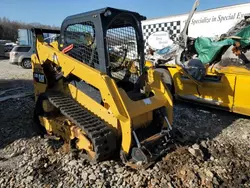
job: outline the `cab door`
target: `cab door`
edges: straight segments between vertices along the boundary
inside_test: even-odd
[[[177,68],[172,68],[174,69],[169,68],[174,82],[175,89],[175,93],[178,97],[186,100],[190,100],[194,101],[198,103],[202,103],[215,106],[222,108],[226,108],[227,110],[231,110],[233,105],[234,97],[235,81],[236,75],[223,72],[216,72],[211,69],[207,69],[206,77],[205,77],[204,81],[200,82],[187,75],[189,74],[182,70],[177,70]]]
[[[179,98],[190,100],[194,100],[198,98],[199,96],[198,87],[199,83],[196,83],[192,78],[188,77],[188,74],[184,74],[182,71],[182,69],[177,69],[179,68],[175,66],[173,67],[168,67],[168,69],[171,75],[173,81],[174,89],[175,96]]]
[[[199,93],[201,100],[201,102],[206,103],[220,107],[225,108],[231,111],[233,105],[234,99],[235,83],[236,77],[234,74],[224,73],[214,73],[208,72],[205,78],[202,82],[202,86],[198,86]]]

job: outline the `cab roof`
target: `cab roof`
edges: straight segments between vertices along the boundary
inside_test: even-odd
[[[136,19],[142,20],[146,20],[146,17],[139,14],[139,13],[131,11],[120,9],[110,7],[106,7],[104,8],[98,9],[82,13],[73,15],[66,17],[64,21],[70,20],[72,19],[76,19],[81,17],[85,17],[92,16],[90,17],[97,15],[101,15],[105,13],[105,12],[109,10],[110,12],[111,10],[111,13],[119,14],[120,13],[129,13],[134,15],[138,18]]]

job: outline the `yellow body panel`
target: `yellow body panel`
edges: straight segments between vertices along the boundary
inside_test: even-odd
[[[233,108],[233,112],[239,113],[245,115],[250,115],[250,102],[249,98],[250,90],[250,74],[248,75],[237,75],[235,91],[234,103]]]
[[[31,56],[32,62],[32,68],[33,72],[36,72],[44,74],[43,69],[40,63],[36,54],[34,54]],[[48,85],[37,82],[34,81],[33,83],[34,87],[35,99],[36,101],[39,94],[45,92],[47,86]],[[34,66],[35,64],[35,68]]]
[[[40,121],[42,125],[46,128],[47,132],[49,132],[51,135],[52,133],[57,136],[62,136],[64,140],[68,141],[67,142],[74,138],[72,131],[70,131],[71,126],[70,125],[64,126],[65,117],[59,117],[51,119],[49,119],[45,117],[40,117]],[[65,134],[66,133],[68,134]]]
[[[171,65],[166,65],[166,67],[169,71],[173,80],[174,85],[175,89],[175,95],[185,100],[193,100],[196,102],[206,104],[213,106],[221,107],[233,112],[245,115],[250,115],[250,102],[248,96],[250,93],[250,71],[244,67],[230,66],[223,67],[217,66],[213,66],[208,67],[206,75],[209,77],[216,77],[221,79],[217,81],[206,80],[198,84],[184,76],[183,72],[175,66]]]
[[[108,110],[102,106],[90,97],[84,93],[82,92],[74,86],[70,84],[69,83],[68,87],[70,91],[72,97],[77,101],[79,101],[80,104],[86,108],[91,111],[95,114],[97,114],[108,122],[114,129],[115,130],[117,130],[117,119],[112,113],[110,110]],[[83,101],[88,101],[88,105],[87,107],[85,102],[84,104]]]
[[[199,87],[200,97],[201,98],[209,101],[213,101],[217,105],[231,109],[233,104],[234,92],[235,80],[235,76],[233,75],[223,75],[220,82],[212,83],[214,82],[207,82],[203,83],[202,87]]]
[[[90,151],[94,148],[93,147],[90,141],[86,138],[85,133],[82,132],[82,130],[70,123],[66,123],[65,117],[59,117],[51,119],[49,119],[45,117],[40,117],[40,121],[41,123],[46,129],[49,134],[53,134],[52,133],[57,136],[61,136],[67,144],[68,143],[75,138],[78,138],[76,145],[78,149],[82,149],[86,150],[89,154],[89,155],[93,157],[94,156],[94,152]]]

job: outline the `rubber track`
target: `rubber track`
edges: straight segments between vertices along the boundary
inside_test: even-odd
[[[105,122],[88,110],[80,105],[75,100],[70,97],[58,94],[48,94],[48,99],[56,108],[60,109],[61,113],[65,116],[84,131],[93,144],[96,155],[94,161],[99,162],[97,161],[102,161],[113,156],[114,152],[116,148],[116,139],[114,134]]]

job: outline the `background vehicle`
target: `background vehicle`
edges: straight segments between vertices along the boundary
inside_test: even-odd
[[[4,49],[5,57],[8,57],[9,59],[9,55],[10,51],[14,48],[14,46],[18,45],[14,43],[7,43],[4,45]]]
[[[31,63],[31,56],[34,52],[34,48],[32,46],[22,45],[17,45],[11,50],[10,55],[9,61],[13,64],[17,64],[23,67],[23,68],[30,69],[32,68]]]
[[[0,57],[5,57],[3,58],[9,57],[9,53],[13,47],[13,46],[17,44],[13,43],[9,40],[0,40]]]
[[[4,48],[4,44],[0,44],[0,57],[4,57],[5,55]]]
[[[159,73],[152,70],[144,71],[144,47],[141,22],[145,18],[137,13],[129,11],[110,8],[102,9],[67,17],[63,22],[60,31],[52,30],[34,29],[36,40],[36,53],[32,55],[32,63],[36,104],[34,114],[34,119],[37,124],[38,131],[43,134],[46,132],[63,138],[66,144],[74,146],[83,152],[90,161],[100,161],[108,159],[118,153],[124,163],[135,168],[146,167],[151,164],[168,149],[172,127],[173,115],[172,96],[161,80]],[[59,40],[48,44],[43,40],[44,33],[60,34]],[[131,40],[136,42],[122,53],[112,51],[114,46],[120,46],[127,47],[126,42]],[[137,48],[132,51],[137,52],[135,59],[131,59],[126,52],[131,51],[133,46]]]
[[[156,70],[162,73],[162,77],[164,81],[169,87],[176,98],[197,103],[246,115],[250,115],[250,102],[248,99],[250,79],[249,61],[250,59],[250,23],[249,16],[245,16],[245,19],[240,22],[234,27],[229,30],[219,41],[214,41],[209,38],[205,37],[192,38],[188,37],[188,27],[193,14],[199,4],[197,0],[189,17],[184,29],[181,34],[179,42],[179,48],[176,57],[175,56],[176,65],[162,64],[155,65]]]

